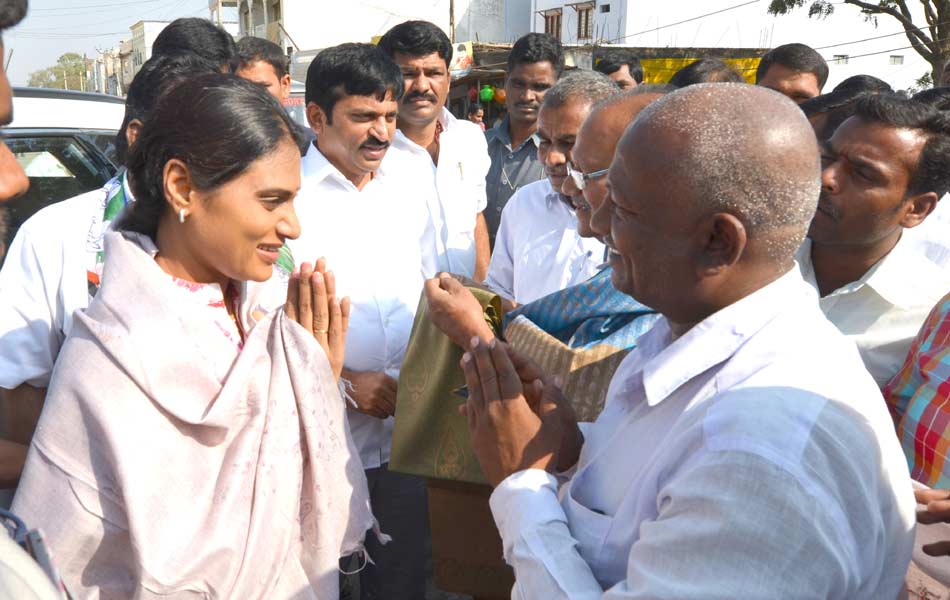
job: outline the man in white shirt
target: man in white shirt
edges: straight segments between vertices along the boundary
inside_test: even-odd
[[[904,230],[921,226],[950,187],[950,120],[930,106],[893,95],[879,94],[863,98],[855,105],[855,114],[842,123],[822,146],[822,188],[818,209],[797,258],[805,279],[819,291],[821,309],[836,326],[857,344],[861,356],[878,385],[882,387],[900,368],[917,333],[931,309],[950,287],[950,270],[914,236]]]
[[[485,283],[502,296],[519,304],[525,304],[559,290],[581,283],[596,274],[605,259],[605,247],[598,239],[581,237],[577,231],[577,220],[570,199],[562,191],[574,142],[581,125],[595,103],[620,94],[616,84],[603,74],[591,71],[577,71],[564,76],[544,95],[538,119],[539,158],[544,166],[546,179],[521,187],[508,202],[504,209]]]
[[[377,43],[400,67],[405,81],[405,93],[400,103],[396,134],[390,154],[392,162],[398,155],[408,169],[418,169],[419,177],[414,193],[423,193],[427,200],[429,219],[423,249],[423,258],[427,278],[439,272],[451,272],[481,281],[487,272],[490,251],[487,226],[483,212],[486,206],[486,176],[491,165],[484,134],[479,127],[466,120],[458,120],[445,106],[451,81],[449,67],[452,57],[452,45],[446,35],[438,26],[426,21],[408,21],[391,28]]]
[[[740,84],[699,84],[669,94],[647,107],[625,132],[608,175],[609,194],[600,209],[610,214],[608,240],[614,285],[664,314],[613,376],[604,412],[581,431],[561,403],[555,386],[514,353],[476,339],[462,360],[470,393],[465,409],[481,466],[495,488],[489,502],[517,579],[512,598],[578,599],[747,598],[897,598],[913,544],[914,504],[909,478],[886,407],[852,344],[822,316],[814,291],[802,279],[792,260],[816,207],[819,165],[814,136],[805,117],[787,98],[766,89]],[[559,488],[558,472],[568,479]]]
[[[350,383],[348,421],[368,479],[373,511],[383,531],[394,539],[383,547],[369,534],[366,543],[371,561],[360,573],[360,588],[364,598],[413,599],[424,597],[424,538],[427,514],[424,480],[388,471],[398,377],[423,285],[421,242],[428,216],[425,200],[413,191],[418,185],[413,172],[391,167],[388,151],[395,134],[397,110],[405,86],[399,67],[378,47],[368,44],[344,44],[322,51],[309,66],[306,83],[307,117],[317,137],[302,161],[302,185],[294,205],[302,228],[301,236],[289,244],[298,263],[325,257],[336,278],[338,295],[350,297],[351,305],[343,378]]]
[[[3,392],[3,438],[23,446],[24,456],[40,413],[45,392],[59,351],[72,326],[73,312],[87,307],[98,286],[104,262],[102,237],[112,220],[133,197],[123,170],[101,188],[44,208],[27,220],[21,227],[12,243],[0,273],[0,386]],[[160,94],[185,78],[218,71],[221,66],[194,55],[155,56],[144,64],[129,88],[125,115],[116,143],[119,162],[123,162]],[[18,474],[20,466],[8,465]]]

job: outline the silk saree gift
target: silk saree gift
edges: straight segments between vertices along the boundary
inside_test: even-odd
[[[514,575],[502,559],[502,545],[487,503],[492,489],[487,485],[472,448],[466,419],[457,412],[464,400],[465,380],[458,363],[463,352],[443,334],[428,319],[428,308],[424,299],[420,303],[400,377],[390,469],[427,477],[435,579],[441,590],[469,594],[479,598],[508,598]],[[505,336],[511,346],[539,364],[548,374],[560,376],[579,420],[594,420],[601,410],[614,369],[658,317],[657,313],[611,288],[608,269],[581,285],[557,292],[514,310],[502,320],[500,299],[490,292],[469,287],[483,306],[486,319],[498,333],[503,321]]]

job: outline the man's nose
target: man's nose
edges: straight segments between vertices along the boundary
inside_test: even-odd
[[[29,180],[19,163],[8,147],[4,143],[0,143],[0,202],[6,201],[21,195],[27,191],[29,187]]]

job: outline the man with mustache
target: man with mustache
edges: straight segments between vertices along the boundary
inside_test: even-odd
[[[950,119],[932,107],[892,94],[878,94],[860,98],[854,108],[854,115],[844,121],[821,147],[823,171],[820,199],[808,235],[797,256],[804,278],[819,291],[821,308],[831,322],[856,343],[868,370],[881,387],[899,370],[917,332],[935,303],[950,289],[950,272],[924,252],[920,242],[904,231],[922,225],[950,186]]]
[[[664,315],[616,369],[602,414],[581,429],[572,419],[554,382],[500,342],[473,339],[461,361],[470,393],[464,408],[479,464],[494,489],[489,502],[503,542],[504,557],[516,572],[512,599],[809,598],[895,598],[901,590],[913,542],[914,507],[909,478],[886,410],[852,343],[827,322],[793,261],[817,205],[819,161],[813,133],[801,111],[786,98],[756,86],[718,83],[690,86],[659,98],[640,113],[622,137],[607,176],[609,192],[599,209],[606,213],[613,286]],[[594,214],[595,231],[605,222]]]
[[[574,142],[581,125],[595,103],[621,93],[615,83],[604,75],[593,71],[577,71],[566,76],[546,93],[541,105],[538,132],[539,144],[538,155],[546,175],[545,179],[525,186],[512,197],[504,210],[485,284],[504,297],[519,304],[527,303],[553,292],[581,283],[595,274],[605,258],[604,247],[597,238],[582,238],[577,231],[577,220],[571,200],[562,193]]]
[[[564,66],[563,50],[559,41],[546,34],[530,33],[515,41],[507,60],[508,75],[504,87],[507,116],[486,134],[491,165],[487,178],[487,207],[484,213],[492,249],[501,220],[502,211],[509,200],[520,187],[544,178],[543,169],[537,156],[538,144],[535,134],[541,100],[562,74]]]
[[[490,165],[484,133],[477,125],[456,118],[445,107],[450,87],[449,65],[452,58],[452,45],[444,32],[437,26],[427,21],[408,21],[393,27],[379,41],[379,47],[393,59],[402,71],[406,90],[400,104],[392,155],[399,156],[406,168],[418,170],[417,190],[427,196],[429,218],[423,255],[427,278],[441,272],[451,272],[481,281],[487,272],[490,252],[487,227],[483,213],[486,205],[485,179]]]
[[[359,572],[362,598],[415,599],[424,597],[424,537],[427,514],[425,485],[422,479],[388,471],[398,378],[423,284],[421,245],[428,218],[426,200],[417,193],[416,173],[390,162],[390,147],[395,135],[399,102],[404,92],[404,78],[398,66],[377,45],[347,43],[321,51],[308,68],[305,97],[308,120],[316,136],[302,160],[302,182],[295,206],[303,233],[289,245],[298,261],[325,257],[335,273],[338,295],[350,297],[351,307],[343,373],[349,400],[348,422],[368,479],[372,508],[382,530],[394,539],[383,547],[373,534],[367,535],[366,545],[371,561]]]

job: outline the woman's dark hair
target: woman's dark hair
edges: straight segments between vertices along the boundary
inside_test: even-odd
[[[743,77],[732,67],[719,58],[702,58],[682,68],[674,74],[668,84],[681,88],[700,83],[745,83]]]
[[[0,30],[8,29],[18,24],[25,16],[27,12],[27,0],[0,0]]]
[[[416,20],[402,23],[392,27],[379,41],[377,46],[394,59],[397,52],[414,57],[421,57],[436,53],[445,63],[448,69],[453,55],[453,47],[447,35],[436,25],[427,21]]]
[[[943,86],[929,89],[919,92],[912,97],[913,100],[926,104],[942,111],[950,110],[950,86]]]
[[[114,143],[118,164],[125,164],[128,159],[128,148],[126,130],[131,121],[138,120],[145,123],[157,100],[163,93],[185,80],[199,75],[219,72],[219,66],[194,54],[182,54],[169,56],[156,55],[144,63],[130,84],[127,93],[124,118]]]
[[[332,124],[332,112],[336,103],[345,96],[373,96],[381,102],[389,92],[397,103],[403,96],[405,83],[401,70],[385,52],[375,45],[363,43],[346,43],[324,50],[317,54],[308,68],[305,87],[305,104],[316,103],[326,115],[327,122]]]
[[[855,107],[854,116],[868,123],[876,123],[895,128],[918,130],[927,138],[921,150],[917,164],[907,185],[907,194],[916,194],[934,192],[940,198],[950,191],[950,116],[934,107],[896,94],[866,95],[859,99]]]
[[[236,70],[238,58],[236,43],[230,34],[206,19],[192,17],[177,19],[165,27],[155,39],[152,45],[152,56],[192,53],[216,64],[230,72]]]
[[[471,116],[477,114],[481,110],[483,110],[483,106],[478,102],[470,103],[467,111],[467,115]]]
[[[170,159],[179,159],[188,166],[194,186],[199,190],[210,191],[236,178],[248,169],[253,162],[273,151],[283,139],[299,145],[293,122],[284,108],[262,87],[233,75],[221,74],[206,74],[187,80],[165,93],[158,101],[131,152],[128,165],[131,187],[136,199],[123,214],[116,225],[117,229],[138,232],[154,238],[160,218],[168,209],[164,191],[164,167]]]
[[[815,50],[805,44],[797,43],[792,43],[779,46],[767,52],[761,59],[756,72],[756,83],[762,79],[773,64],[781,65],[793,71],[810,73],[815,75],[818,85],[819,91],[823,88],[828,78],[829,68],[823,57]]]
[[[560,78],[564,68],[565,61],[561,42],[550,35],[539,33],[528,33],[517,40],[510,50],[507,60],[508,74],[512,72],[516,66],[523,64],[531,64],[543,62],[549,62],[553,67],[556,78]]]

